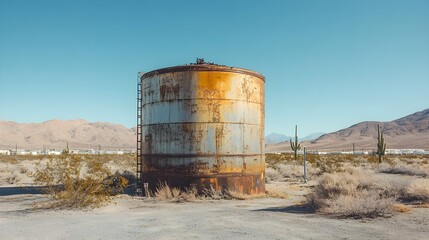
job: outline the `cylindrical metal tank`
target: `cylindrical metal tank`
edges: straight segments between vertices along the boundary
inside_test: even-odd
[[[200,190],[211,186],[217,190],[228,189],[250,194],[261,193],[265,192],[264,172],[265,168],[264,143],[264,86],[265,78],[261,74],[245,69],[212,64],[201,63],[160,69],[145,73],[140,77],[141,85],[141,104],[142,114],[141,137],[142,158],[141,171],[141,184],[148,183],[152,190],[161,182],[166,182],[171,186],[184,188],[194,186]]]

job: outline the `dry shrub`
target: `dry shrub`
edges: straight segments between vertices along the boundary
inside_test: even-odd
[[[267,167],[265,170],[265,179],[266,183],[269,183],[273,181],[281,181],[283,179],[281,174],[275,169],[270,167]]]
[[[228,199],[232,199],[232,198],[227,189],[217,189],[212,186],[208,187],[210,188],[206,188],[202,190],[203,194],[203,196],[201,196],[205,199],[214,200]]]
[[[317,167],[320,169],[320,173],[332,173],[340,171],[343,171],[345,162],[341,161],[335,161],[331,159],[330,159],[326,161],[322,161],[317,163]]]
[[[13,164],[6,163],[0,163],[0,185],[13,184],[17,183],[19,179],[18,175],[16,171],[17,170],[14,166]]]
[[[53,199],[41,207],[58,208],[87,208],[98,207],[110,200],[110,196],[118,191],[112,185],[116,176],[111,176],[109,171],[101,164],[88,165],[84,162],[82,157],[73,156],[61,156],[56,159],[50,159],[45,166],[38,169],[32,175],[36,183],[43,186],[46,193]],[[125,186],[128,182],[120,178],[116,178],[118,182],[117,187],[121,188]]]
[[[16,155],[0,155],[0,163],[17,164],[18,162],[18,156]]]
[[[202,198],[200,197],[196,188],[187,188],[183,191],[179,188],[170,187],[166,182],[161,182],[163,183],[159,183],[157,188],[156,189],[154,194],[150,193],[149,191],[149,196],[153,195],[155,196],[157,200],[165,201],[178,202],[184,202],[182,201],[190,202],[195,201]]]
[[[391,212],[391,206],[395,200],[394,196],[378,186],[374,184],[374,175],[372,171],[355,168],[349,168],[344,172],[328,174],[323,175],[318,183],[314,188],[310,194],[306,196],[306,204],[315,211],[321,213],[339,217],[362,218],[372,218],[382,216],[388,216]]]
[[[232,190],[224,189],[216,189],[212,186],[203,189],[202,194],[198,194],[197,188],[189,188],[182,191],[178,188],[172,188],[165,182],[162,183],[160,183],[156,189],[155,194],[156,199],[163,201],[180,202],[187,201],[185,202],[190,202],[198,200],[233,200],[231,199],[240,200],[246,200],[267,197],[267,196],[279,198],[285,198],[288,196],[286,194],[275,191],[265,194],[247,194]]]
[[[198,200],[200,198],[198,194],[198,192],[196,188],[189,188],[185,189],[181,194],[181,198],[185,201],[190,202]]]
[[[155,191],[155,197],[160,200],[178,201],[181,194],[181,190],[178,188],[172,188],[165,182],[163,182],[159,184]]]
[[[11,173],[6,173],[3,177],[2,175],[3,180],[0,179],[1,180],[0,182],[5,182],[9,184],[14,184],[18,182],[19,182],[18,177],[15,173],[16,172],[9,172]]]
[[[265,177],[266,183],[276,182],[281,181],[285,179],[291,179],[295,180],[298,179],[302,179],[304,176],[304,170],[303,165],[301,162],[300,164],[296,163],[293,163],[289,164],[278,164],[273,167],[267,167],[265,170]],[[311,176],[316,176],[320,174],[320,170],[316,167],[313,167],[313,165],[309,163],[307,163],[307,178]]]
[[[401,204],[393,204],[392,207],[393,211],[403,213],[407,213],[411,211],[412,209],[411,207]]]
[[[265,160],[268,166],[274,166],[280,163],[290,162],[294,161],[294,159],[293,154],[273,154],[267,153],[265,156]]]
[[[283,178],[299,178],[303,177],[303,166],[294,165],[284,164],[278,164],[276,167],[276,168]]]
[[[429,169],[424,167],[421,165],[413,163],[404,163],[397,161],[396,161],[391,164],[386,163],[380,164],[377,170],[382,173],[397,174],[407,175],[414,176],[418,176],[425,177],[425,178],[429,177]]]
[[[265,194],[267,197],[274,198],[286,199],[290,197],[283,191],[279,188],[275,186],[266,186],[266,189]]]
[[[425,179],[418,179],[413,181],[412,181],[401,196],[401,200],[418,204],[424,204],[429,203],[429,180]]]

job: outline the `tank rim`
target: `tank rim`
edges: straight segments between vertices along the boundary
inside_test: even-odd
[[[245,74],[253,76],[259,78],[265,82],[265,77],[261,74],[257,72],[250,70],[242,68],[225,66],[226,65],[206,64],[192,64],[190,65],[182,65],[170,67],[162,68],[154,70],[148,72],[143,74],[140,78],[141,79],[147,78],[159,74],[169,73],[174,72],[197,71],[210,71],[227,72],[231,72]]]

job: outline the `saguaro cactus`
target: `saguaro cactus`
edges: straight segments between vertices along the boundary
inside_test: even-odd
[[[386,144],[385,142],[383,133],[380,133],[380,127],[378,124],[378,135],[377,152],[378,158],[380,164],[382,161],[382,157],[385,153],[386,148]]]
[[[65,154],[66,155],[70,153],[69,149],[69,145],[67,140],[67,144],[65,150],[64,148],[62,154]]]
[[[299,143],[298,143],[297,126],[296,124],[295,129],[295,140],[293,143],[291,138],[290,141],[291,148],[294,152],[295,161],[297,158],[297,151],[301,149],[301,147]]]

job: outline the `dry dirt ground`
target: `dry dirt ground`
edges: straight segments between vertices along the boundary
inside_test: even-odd
[[[32,188],[23,189],[16,186],[0,187],[0,239],[426,239],[429,235],[429,208],[413,208],[411,212],[397,214],[390,218],[382,218],[370,220],[337,219],[309,213],[306,209],[296,206],[304,199],[303,195],[311,184],[274,182],[268,185],[283,188],[290,195],[288,199],[265,198],[246,200],[203,200],[194,202],[178,203],[161,202],[123,195],[116,196],[113,202],[101,208],[93,210],[53,210],[49,209],[39,210],[32,209],[35,204],[46,199],[40,194],[35,194]]]
[[[46,196],[39,193],[28,173],[35,169],[35,163],[41,159],[16,159],[4,158],[0,163],[0,240],[8,239],[429,239],[429,208],[412,207],[410,212],[395,214],[389,218],[365,219],[341,219],[313,213],[298,205],[304,201],[304,196],[316,183],[316,169],[308,168],[311,181],[306,184],[299,182],[301,171],[296,165],[278,166],[281,173],[290,177],[281,177],[277,180],[271,180],[267,187],[288,195],[287,199],[264,198],[245,200],[199,200],[192,202],[173,203],[135,197],[125,194],[116,196],[108,205],[94,210],[70,210],[34,209],[35,205],[47,200]],[[118,169],[132,170],[134,161],[131,157],[127,161],[123,156],[117,159],[109,157],[109,165],[114,173]],[[274,167],[276,163],[285,163],[285,159],[276,160],[271,157],[288,157],[274,155],[266,157],[268,165]],[[382,175],[397,180],[422,177],[394,174]],[[323,166],[323,161],[336,163],[335,161],[321,158],[316,160],[322,164],[320,168],[332,169],[335,165]],[[360,158],[347,161],[367,164],[367,160]],[[413,166],[415,171],[415,158],[406,160],[414,164],[397,166]],[[427,163],[427,159],[417,159],[421,162]]]

